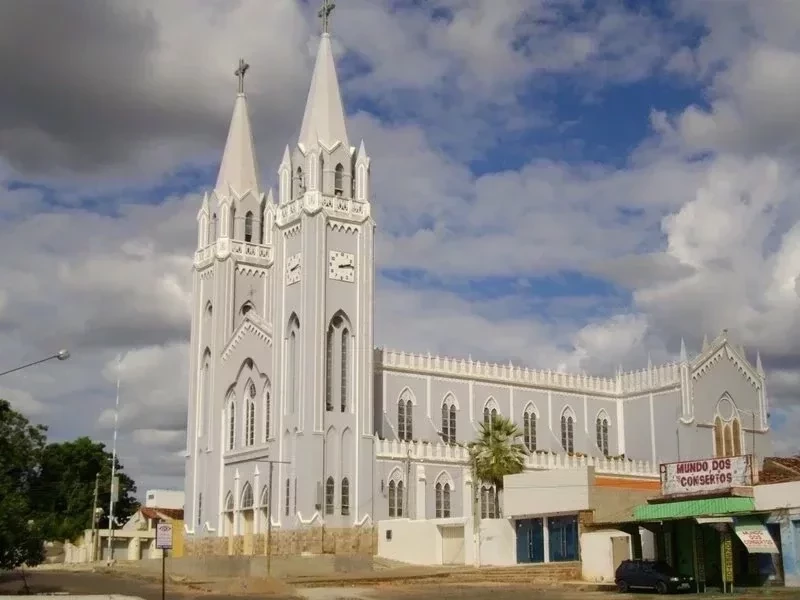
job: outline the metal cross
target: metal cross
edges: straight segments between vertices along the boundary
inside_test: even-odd
[[[332,0],[323,0],[323,4],[318,13],[318,17],[322,20],[322,29],[323,33],[328,33],[329,29],[329,25],[330,15],[335,8],[336,4],[330,1]]]
[[[244,77],[250,65],[245,62],[244,59],[240,59],[238,67],[234,74],[238,77],[238,90],[239,94],[244,93]]]

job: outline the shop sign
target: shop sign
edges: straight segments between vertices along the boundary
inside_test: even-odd
[[[734,528],[737,535],[750,554],[759,553],[777,554],[779,551],[771,535],[767,529],[763,524],[737,524]]]
[[[721,555],[723,566],[723,581],[726,583],[731,583],[734,579],[734,570],[733,559],[732,540],[730,532],[727,531],[721,534]]]
[[[660,468],[662,495],[691,494],[700,494],[724,490],[734,487],[747,486],[751,485],[750,456],[734,456],[668,463],[662,464]]]

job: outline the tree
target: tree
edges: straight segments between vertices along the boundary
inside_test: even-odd
[[[0,570],[11,570],[23,564],[34,566],[44,561],[44,539],[39,524],[35,519],[30,500],[38,475],[38,464],[44,449],[46,428],[40,425],[33,425],[22,415],[12,409],[9,402],[0,399]]]
[[[111,454],[103,443],[93,441],[86,436],[72,441],[48,444],[43,450],[33,507],[44,535],[50,540],[73,540],[91,526],[94,489],[96,476],[99,472],[99,488],[98,505],[108,513],[111,481]],[[135,482],[125,472],[117,458],[115,475],[119,477],[119,497],[115,507],[115,517],[124,520],[136,512],[138,504],[134,497],[136,490]]]
[[[474,476],[477,480],[494,486],[496,492],[500,492],[503,488],[503,476],[519,473],[523,470],[525,459],[528,453],[524,445],[517,441],[522,434],[516,425],[509,419],[500,415],[495,415],[487,422],[481,423],[477,440],[468,444]]]

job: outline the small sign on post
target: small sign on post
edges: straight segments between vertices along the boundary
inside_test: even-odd
[[[165,567],[166,551],[172,549],[173,545],[173,540],[172,536],[173,532],[173,527],[171,523],[159,523],[156,527],[156,548],[162,550],[162,600],[165,600]]]

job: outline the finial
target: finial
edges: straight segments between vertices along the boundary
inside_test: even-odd
[[[318,12],[318,16],[322,21],[322,34],[329,34],[329,24],[330,16],[336,5],[330,0],[323,0],[322,6]]]
[[[763,377],[765,373],[763,367],[760,354],[760,351],[757,351],[756,358],[756,367],[757,373]]]
[[[687,353],[684,339],[682,337],[681,339],[680,358],[681,362],[683,362],[687,361]]]
[[[243,95],[244,91],[244,78],[247,71],[250,65],[245,62],[244,59],[240,59],[238,67],[234,74],[238,77],[238,93]]]

